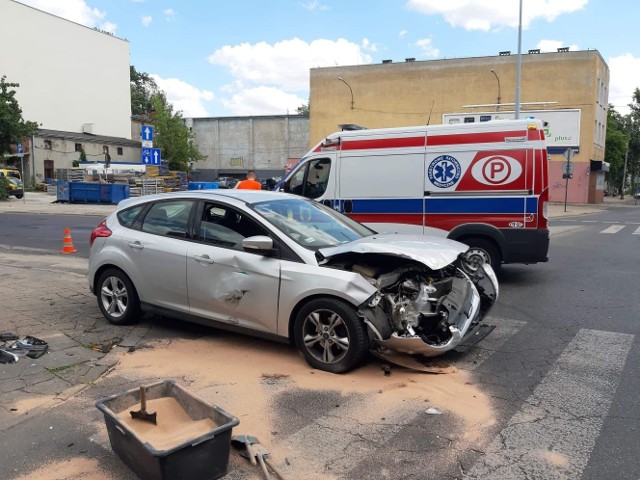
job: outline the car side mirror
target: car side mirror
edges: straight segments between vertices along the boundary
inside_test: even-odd
[[[242,242],[243,249],[248,252],[261,254],[264,255],[268,255],[272,254],[274,250],[273,239],[267,236],[262,235],[258,235],[245,238]]]

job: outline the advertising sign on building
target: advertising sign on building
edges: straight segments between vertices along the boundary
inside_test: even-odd
[[[520,118],[532,117],[546,122],[544,129],[548,147],[555,148],[579,147],[580,141],[580,123],[581,109],[559,109],[557,110],[529,110],[520,112]],[[443,114],[443,124],[471,123],[495,120],[501,120],[514,119],[516,114],[512,111],[499,112],[484,112]]]

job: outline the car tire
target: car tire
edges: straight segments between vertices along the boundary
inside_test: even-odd
[[[15,195],[17,199],[19,199],[23,198],[23,195],[21,194],[19,195]]]
[[[339,299],[327,298],[319,298],[310,301],[300,309],[295,319],[294,332],[296,346],[307,362],[314,368],[333,373],[345,373],[357,367],[364,359],[368,351],[369,342],[365,327],[353,306]]]
[[[106,270],[99,276],[96,290],[98,305],[105,318],[111,323],[117,325],[126,325],[134,323],[139,319],[140,313],[140,305],[137,293],[133,284],[126,274],[120,270],[111,268]]]
[[[499,271],[502,265],[502,258],[499,250],[494,243],[488,240],[479,238],[469,238],[471,239],[460,240],[469,246],[469,250],[464,254],[467,260],[471,269],[475,270],[479,266],[488,263],[492,267],[495,272]]]

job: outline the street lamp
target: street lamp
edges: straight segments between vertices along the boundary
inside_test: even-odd
[[[342,77],[338,77],[337,79],[345,84],[349,88],[351,97],[351,108],[353,111],[354,107],[354,103],[353,92],[351,87]]]
[[[498,112],[501,101],[501,93],[500,80],[497,74],[494,69],[490,69],[491,72],[495,77],[497,81],[498,91],[497,99],[496,112],[497,110]]]
[[[523,0],[519,0],[519,15],[518,38],[518,50],[516,66],[516,83],[515,106],[515,119],[520,119],[521,101],[521,61],[522,53],[521,55],[522,35],[522,22],[523,4]]]

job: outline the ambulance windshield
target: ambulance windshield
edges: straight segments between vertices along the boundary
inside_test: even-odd
[[[328,183],[331,165],[331,161],[328,157],[327,158],[314,159],[302,165],[288,180],[285,184],[285,192],[291,193],[309,198],[315,199],[320,197],[325,193]]]

